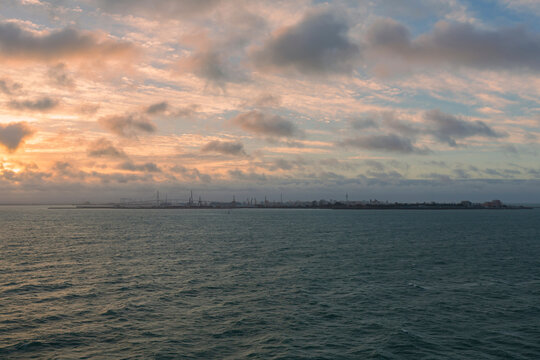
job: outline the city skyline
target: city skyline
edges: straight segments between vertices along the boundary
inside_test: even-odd
[[[0,203],[62,203],[115,201],[153,193],[188,193],[190,189],[204,197],[225,201],[234,193],[240,200],[256,194],[277,200],[282,192],[290,200],[341,199],[347,192],[351,198],[410,202],[502,199],[506,203],[540,203],[540,20],[540,4],[525,0],[494,0],[354,1],[299,1],[291,2],[195,0],[118,1],[92,0],[9,0],[1,4],[0,29]]]

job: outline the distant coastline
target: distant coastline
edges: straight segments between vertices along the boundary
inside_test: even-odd
[[[376,200],[364,201],[328,201],[324,200],[316,201],[306,201],[272,202],[266,201],[260,203],[247,201],[248,202],[210,202],[200,203],[189,202],[182,204],[174,204],[163,201],[164,202],[118,203],[96,204],[87,203],[70,206],[52,206],[48,209],[163,209],[321,209],[344,210],[516,210],[533,209],[533,206],[513,205],[503,204],[499,199],[481,203],[473,203],[469,201],[463,201],[456,203],[421,202],[423,203],[381,202]]]

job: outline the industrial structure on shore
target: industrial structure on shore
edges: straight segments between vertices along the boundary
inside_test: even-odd
[[[245,208],[285,208],[290,209],[294,208],[307,209],[335,209],[344,210],[367,209],[375,209],[432,210],[461,209],[465,210],[480,209],[527,209],[528,207],[503,204],[500,200],[494,200],[481,203],[475,203],[466,200],[454,203],[426,202],[418,202],[414,203],[379,201],[375,199],[356,201],[349,200],[349,194],[345,195],[345,201],[331,200],[295,201],[284,201],[281,193],[279,201],[269,201],[265,195],[264,200],[258,201],[254,196],[238,202],[233,194],[231,202],[204,201],[200,195],[195,199],[191,190],[187,199],[170,199],[166,194],[163,201],[160,197],[159,191],[157,191],[154,199],[144,200],[123,199],[117,203],[95,204],[89,202],[75,205],[71,208],[85,209],[94,208],[129,209],[222,209]]]

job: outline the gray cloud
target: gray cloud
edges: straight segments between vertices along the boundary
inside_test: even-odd
[[[22,28],[17,23],[4,22],[0,22],[0,57],[13,58],[19,58],[35,60],[57,60],[62,57],[83,56],[93,55],[99,57],[118,54],[133,50],[133,46],[127,42],[123,42],[107,39],[101,39],[95,34],[88,32],[84,32],[71,27],[39,35]]]
[[[388,111],[384,111],[371,113],[368,117],[351,121],[351,125],[353,129],[361,130],[368,129],[377,129],[383,126],[402,135],[414,136],[422,132],[422,129],[418,127],[418,125],[405,121],[399,118],[399,115],[394,112]]]
[[[192,116],[199,110],[200,106],[201,105],[195,104],[191,104],[177,109],[174,113],[175,116],[184,117],[188,117]]]
[[[169,104],[165,101],[157,103],[151,105],[146,109],[146,113],[151,115],[160,113],[164,112],[169,108]]]
[[[453,170],[453,172],[459,180],[460,179],[466,179],[471,178],[471,176],[467,170],[459,168],[457,168]]]
[[[173,167],[172,166],[171,171],[172,171],[179,174],[185,179],[192,181],[195,180],[199,180],[204,183],[208,183],[212,181],[212,179],[210,175],[203,173],[200,172],[197,168],[189,169],[185,167],[180,165],[177,165]]]
[[[353,129],[361,130],[371,128],[377,128],[379,127],[377,123],[372,119],[355,119],[350,122]]]
[[[388,181],[392,181],[404,178],[402,174],[395,170],[383,171],[372,170],[368,170],[365,175],[369,176],[372,182],[375,179],[379,179],[379,180],[387,182]]]
[[[134,137],[136,134],[141,132],[146,133],[152,133],[156,131],[156,126],[145,117],[134,114],[128,114],[124,115],[118,115],[99,118],[98,123],[104,128],[117,135],[124,137]]]
[[[95,2],[104,10],[109,12],[125,14],[134,14],[147,17],[163,17],[167,18],[186,17],[206,12],[216,7],[222,0],[154,0],[150,2],[146,0],[96,0]]]
[[[415,136],[423,131],[416,124],[402,120],[393,112],[384,112],[380,114],[381,120],[387,127],[398,133],[402,135]]]
[[[59,176],[64,176],[70,178],[74,178],[83,179],[85,178],[87,174],[85,172],[75,169],[71,163],[64,161],[57,161],[54,165],[52,169],[58,177]]]
[[[355,120],[351,122],[352,127],[356,129],[379,128],[379,124],[385,129],[391,132],[407,138],[413,139],[422,136],[431,136],[454,147],[459,145],[456,140],[477,136],[492,138],[504,137],[506,134],[497,132],[482,121],[469,121],[459,116],[444,113],[439,110],[435,109],[424,112],[423,117],[425,122],[412,122],[401,119],[398,114],[391,112],[382,112],[371,114],[369,119]],[[403,151],[407,148],[406,143],[401,142]],[[396,143],[395,139],[390,143]]]
[[[298,156],[295,160],[289,160],[281,158],[276,159],[271,162],[268,168],[270,171],[281,170],[304,169],[310,162]],[[339,164],[333,164],[335,168],[339,168]]]
[[[310,12],[296,25],[283,29],[275,36],[266,42],[261,49],[256,50],[252,55],[256,65],[262,68],[273,68],[289,70],[295,70],[301,73],[312,74],[320,74],[352,71],[360,52],[359,47],[349,39],[348,34],[349,28],[346,21],[336,14],[330,11],[320,12]]]
[[[506,169],[503,170],[504,174],[505,174],[509,176],[512,175],[520,175],[523,173],[520,170]]]
[[[484,173],[489,175],[491,176],[495,176],[502,177],[503,175],[499,171],[495,169],[488,168],[483,170]]]
[[[478,68],[527,69],[540,72],[540,35],[529,32],[523,27],[493,29],[481,29],[467,23],[455,23],[441,22],[436,25],[432,32],[421,35],[413,39],[409,29],[403,25],[392,20],[380,20],[371,26],[368,32],[367,39],[368,47],[372,50],[383,52],[383,56],[376,57],[384,62],[389,60],[393,65],[398,60],[410,65],[445,64]]]
[[[433,0],[410,0],[406,1],[400,0],[385,0],[371,3],[380,10],[381,15],[402,18],[413,18],[415,21],[426,18],[442,18],[446,15],[450,14],[460,6],[460,3],[451,1]]]
[[[27,124],[23,122],[18,123],[0,124],[0,144],[7,148],[11,152],[17,150],[22,143],[33,134],[34,134],[34,130]]]
[[[58,105],[58,101],[49,97],[43,97],[33,100],[22,100],[24,101],[13,100],[8,103],[8,106],[13,109],[22,110],[40,111],[42,112],[50,110],[54,108]]]
[[[319,160],[319,164],[325,167],[333,168],[337,169],[346,170],[351,170],[357,167],[357,165],[355,164],[351,164],[347,162],[342,161],[335,158],[327,158]]]
[[[450,176],[446,174],[442,174],[433,172],[430,173],[422,174],[422,177],[424,177],[428,179],[435,180],[440,183],[445,184],[451,183],[455,180],[450,177]]]
[[[284,170],[290,170],[294,168],[295,166],[295,164],[290,161],[283,159],[280,158],[275,160],[270,168],[272,170],[277,170],[275,169]]]
[[[194,55],[191,59],[194,71],[196,74],[204,78],[217,82],[223,82],[227,81],[229,77],[226,73],[224,61],[219,53],[212,51],[208,51],[206,52],[201,52]]]
[[[228,155],[241,156],[245,156],[247,155],[245,151],[242,143],[234,141],[235,142],[224,142],[215,140],[217,141],[212,141],[203,146],[201,150],[203,152],[211,152],[223,154]]]
[[[19,83],[14,83],[6,79],[0,79],[0,92],[4,93],[5,94],[10,95],[22,88],[22,85]]]
[[[505,144],[507,145],[502,145],[500,148],[502,152],[507,153],[505,154],[518,155],[519,153],[517,147],[511,144]]]
[[[392,134],[387,135],[382,135],[360,136],[343,140],[340,144],[347,147],[353,147],[370,150],[405,153],[410,153],[425,154],[429,152],[428,149],[416,147],[409,138],[404,137]]]
[[[220,14],[218,22],[227,26],[218,26],[219,30],[206,32],[201,31],[183,36],[181,40],[183,45],[190,48],[190,53],[178,60],[176,68],[181,72],[189,72],[200,78],[207,80],[207,86],[216,86],[224,90],[228,83],[242,83],[248,81],[250,77],[243,60],[246,56],[246,47],[265,32],[266,22],[262,16],[252,13],[245,6],[235,6],[235,1],[228,1],[224,7],[228,9]]]
[[[99,111],[100,107],[100,105],[99,104],[85,103],[78,107],[77,112],[84,115],[93,115]]]
[[[47,74],[50,79],[58,86],[71,88],[75,86],[75,81],[68,72],[67,67],[64,63],[60,63],[50,68]]]
[[[226,54],[226,51],[221,51],[214,49],[204,49],[206,50],[196,51],[190,56],[179,61],[178,68],[180,71],[184,71],[192,73],[199,77],[207,80],[209,84],[224,88],[228,82],[241,82],[245,80],[245,75],[238,69],[233,67]]]
[[[250,112],[240,114],[231,119],[232,123],[240,127],[246,131],[259,135],[270,137],[297,137],[302,135],[302,132],[297,128],[295,124],[279,116],[264,113],[257,111],[248,111]]]
[[[444,161],[443,161],[429,160],[431,161],[426,161],[423,163],[430,166],[434,166],[444,168],[448,168],[448,164]]]
[[[261,94],[255,98],[249,103],[245,104],[246,105],[251,105],[257,107],[279,107],[281,104],[282,100],[280,96],[279,95],[265,94]]]
[[[369,159],[367,160],[364,161],[364,162],[368,167],[372,168],[377,171],[380,172],[384,171],[386,167],[385,166],[384,164],[378,161]]]
[[[234,179],[242,181],[248,181],[265,182],[268,180],[265,174],[258,174],[252,171],[250,172],[245,172],[241,170],[237,169],[233,170],[229,170],[228,173],[231,178]]]
[[[108,139],[101,138],[91,144],[87,150],[88,155],[91,157],[97,157],[122,158],[126,158],[127,156],[123,150],[117,149]]]
[[[142,164],[134,164],[134,163],[130,161],[125,161],[127,162],[122,163],[119,168],[123,170],[125,170],[137,172],[161,172],[161,169],[155,164],[151,162],[146,163]]]
[[[506,134],[501,134],[496,132],[482,121],[467,121],[459,117],[444,113],[438,110],[430,110],[425,113],[424,116],[431,128],[429,129],[429,133],[438,139],[447,143],[451,146],[457,146],[456,140],[476,136],[488,137],[495,138],[504,136]]]

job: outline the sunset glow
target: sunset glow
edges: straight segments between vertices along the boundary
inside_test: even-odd
[[[514,0],[476,1],[455,0],[427,1],[218,1],[178,0],[128,1],[86,0],[6,0],[0,6],[0,203],[27,203],[98,201],[152,197],[156,190],[182,198],[191,190],[205,197],[220,200],[243,195],[276,198],[283,192],[288,199],[343,198],[346,193],[357,199],[379,198],[398,201],[473,200],[540,201],[540,7],[537,2]]]

